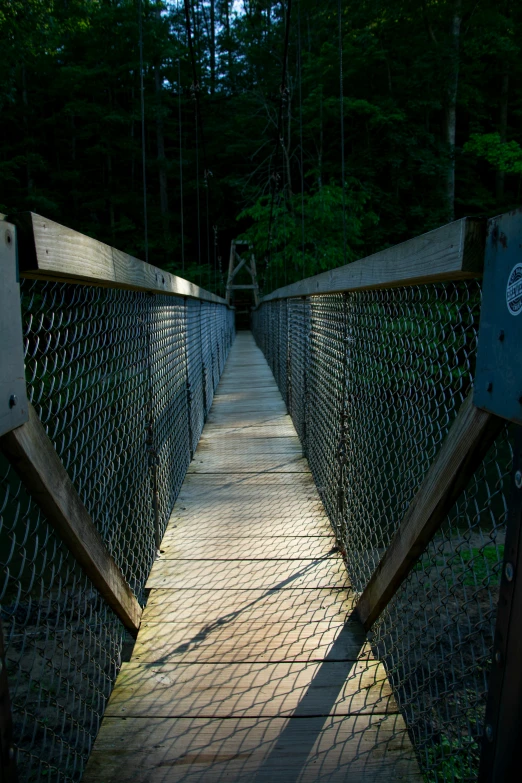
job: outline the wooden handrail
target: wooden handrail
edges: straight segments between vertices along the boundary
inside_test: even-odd
[[[486,225],[485,220],[473,218],[463,218],[422,235],[347,265],[305,279],[278,289],[262,298],[261,303],[278,299],[359,290],[385,288],[481,277],[483,271]]]
[[[108,550],[76,490],[34,408],[29,404],[29,421],[0,437],[0,447],[20,477],[29,493],[34,499],[58,534],[100,594],[130,632],[135,635],[139,628],[142,609]]]
[[[169,273],[112,247],[34,213],[26,212],[8,218],[18,229],[20,275],[27,278],[82,283],[91,285],[191,297],[220,304],[227,304],[226,300],[182,278]]]

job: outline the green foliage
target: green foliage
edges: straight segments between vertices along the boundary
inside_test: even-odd
[[[268,258],[271,275],[276,269],[279,279],[289,282],[329,269],[337,267],[358,257],[363,242],[362,231],[377,221],[376,215],[364,208],[368,198],[357,182],[353,180],[347,183],[344,196],[347,239],[346,259],[344,255],[343,224],[343,188],[333,182],[303,194],[294,194],[286,200],[281,198],[271,207],[271,197],[261,196],[253,206],[246,209],[239,215],[238,220],[252,218],[251,227],[241,235],[240,240],[252,246],[258,259]]]
[[[287,91],[278,154],[274,153],[278,125],[285,5],[271,0],[240,4],[218,0],[195,0],[190,3],[201,120],[196,138],[192,67],[187,46],[183,4],[143,0],[145,143],[150,262],[219,287],[231,240],[239,233],[254,243],[261,271],[265,263],[270,188],[276,187],[269,270],[272,284],[343,263],[338,29],[336,3],[301,0],[290,26]],[[522,57],[522,4],[463,1],[458,51],[451,36],[455,0],[419,4],[413,0],[342,0],[342,14],[347,260],[368,254],[438,226],[449,218],[447,176],[455,163],[455,216],[497,213],[518,205],[522,189]],[[144,250],[137,0],[13,0],[0,7],[0,69],[0,211],[10,214],[31,209],[143,258]],[[448,96],[457,73],[455,149],[447,140]],[[301,212],[305,217],[304,253],[301,232]],[[181,213],[183,191],[183,239]]]
[[[472,737],[464,737],[460,739],[451,739],[442,735],[440,742],[427,749],[428,770],[424,776],[426,783],[442,783],[442,781],[454,781],[469,780],[475,778],[480,751],[477,741]]]
[[[474,154],[478,157],[483,158],[500,171],[512,174],[522,174],[522,148],[519,143],[513,140],[509,141],[502,141],[499,133],[490,133],[488,134],[472,134],[469,141],[463,146],[463,151]]]

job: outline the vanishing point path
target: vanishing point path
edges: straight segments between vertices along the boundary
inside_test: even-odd
[[[418,781],[422,780],[407,733],[381,664],[373,658],[353,610],[354,598],[341,556],[334,548],[334,538],[291,421],[267,363],[248,332],[237,335],[194,458],[190,466],[147,585],[150,591],[131,661],[123,664],[83,779],[85,783],[270,783],[314,783]]]

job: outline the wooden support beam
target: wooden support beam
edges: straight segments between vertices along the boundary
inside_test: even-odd
[[[4,435],[0,439],[0,448],[8,458],[29,492],[90,580],[127,629],[135,635],[139,628],[142,610],[103,541],[52,444],[34,408],[29,404],[29,421]]]
[[[237,259],[238,259],[240,263],[234,268],[231,276],[231,280],[233,279],[240,270],[245,264],[246,263],[246,259],[241,259],[241,257],[237,253],[236,251],[235,255]]]
[[[284,298],[377,288],[389,288],[408,285],[474,278],[481,276],[483,269],[486,229],[486,224],[482,219],[464,218],[365,258],[278,289],[264,297],[261,302]]]
[[[502,419],[475,407],[470,393],[461,408],[434,462],[431,466],[404,517],[387,550],[369,581],[357,604],[357,612],[364,626],[368,630],[391,599],[416,562],[467,484],[505,423]]]
[[[180,277],[176,276],[105,244],[36,214],[28,212],[13,216],[11,222],[17,226],[19,245],[19,262],[21,276],[26,278],[85,283],[91,285],[191,297],[226,305],[225,300]]]

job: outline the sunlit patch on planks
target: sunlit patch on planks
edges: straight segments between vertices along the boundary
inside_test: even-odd
[[[233,347],[199,445],[181,491],[147,585],[150,593],[131,661],[122,667],[84,777],[85,783],[267,783],[280,780],[291,783],[422,780],[409,739],[381,662],[374,660],[362,628],[353,613],[354,598],[326,516],[272,374],[249,333],[240,333]]]

